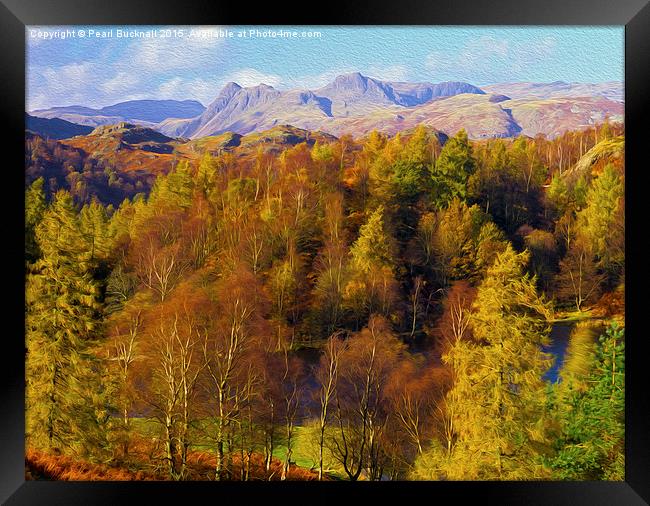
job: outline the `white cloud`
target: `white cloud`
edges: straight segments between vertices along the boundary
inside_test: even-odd
[[[314,89],[320,88],[332,82],[337,76],[348,73],[354,72],[358,70],[351,67],[341,67],[335,70],[329,70],[319,74],[303,76],[291,76],[288,78],[284,79],[283,86],[287,88]]]
[[[38,98],[39,104],[34,104],[30,99],[27,105],[30,110],[42,107],[50,107],[54,105],[93,105],[86,102],[89,90],[97,91],[97,87],[101,82],[101,75],[99,66],[89,62],[74,63],[55,68],[51,67],[33,67],[28,70],[28,97],[35,93],[42,97],[43,93],[47,93],[47,99],[49,103],[45,104],[42,98]]]
[[[133,62],[134,66],[151,72],[165,72],[171,70],[190,69],[217,63],[219,59],[219,48],[223,42],[222,38],[208,37],[189,37],[190,28],[200,30],[202,27],[173,27],[177,30],[183,29],[185,35],[181,37],[142,39],[135,39],[126,51],[126,59]],[[209,27],[214,29],[219,27]]]
[[[435,51],[429,54],[425,63],[426,68],[433,73],[432,80],[445,79],[459,79],[477,83],[485,83],[510,79],[512,75],[532,69],[538,64],[552,56],[556,46],[555,38],[549,36],[534,42],[511,42],[489,35],[484,35],[469,41],[455,51]]]
[[[27,94],[26,99],[25,110],[29,112],[39,109],[47,109],[50,105],[49,97],[43,93],[39,93],[33,95]]]
[[[127,72],[113,67],[90,62],[83,62],[64,65],[60,67],[31,67],[28,72],[27,87],[27,106],[28,110],[58,106],[81,105],[91,107],[100,107],[128,100],[151,98],[151,92],[148,88],[149,84],[145,82],[141,75],[134,72]]]
[[[389,66],[374,65],[368,68],[367,72],[361,72],[361,73],[382,81],[393,81],[397,82],[402,81],[407,81],[410,73],[409,68],[405,65],[398,64]]]
[[[48,82],[56,87],[63,88],[67,86],[77,87],[85,83],[96,82],[99,76],[98,73],[99,70],[96,64],[89,62],[83,62],[79,63],[73,63],[56,68],[48,67],[43,70],[43,75]]]
[[[280,86],[282,83],[280,76],[273,74],[267,74],[251,68],[246,68],[218,78],[219,79],[209,80],[201,78],[192,78],[174,77],[161,83],[154,94],[156,98],[182,100],[192,99],[197,100],[206,105],[213,101],[227,82],[235,82],[241,86],[246,87],[256,86],[260,84],[265,84],[275,87]]]
[[[199,78],[187,80],[180,77],[176,77],[160,84],[156,94],[156,98],[165,99],[185,100],[192,99],[197,100],[206,105],[213,101],[222,87],[222,82],[210,81]]]
[[[118,93],[126,93],[131,92],[137,88],[142,82],[141,75],[134,72],[128,72],[120,71],[112,78],[100,84],[99,86],[105,93],[110,95]]]
[[[260,84],[264,84],[275,87],[283,84],[283,80],[279,75],[273,74],[267,74],[252,68],[246,68],[237,71],[227,76],[223,81],[224,84],[228,82],[235,82],[244,87],[256,86]]]
[[[293,76],[283,79],[282,85],[287,88],[317,89],[333,82],[338,76],[355,72],[359,72],[365,76],[384,81],[404,81],[409,79],[410,69],[405,65],[398,64],[389,66],[376,65],[372,65],[366,68],[358,68],[350,66],[345,66],[323,72],[315,75],[299,76]]]
[[[26,28],[26,44],[28,51],[30,47],[33,47],[40,46],[45,40],[44,38],[34,37],[30,36],[30,33],[28,28]]]
[[[453,66],[455,59],[448,53],[441,51],[435,51],[430,53],[427,57],[426,62],[426,68],[434,73],[443,69],[447,69]]]
[[[491,36],[482,36],[468,43],[461,53],[460,57],[466,67],[472,67],[485,65],[486,63],[497,64],[502,64],[510,57],[510,45],[507,41],[498,39]]]
[[[515,65],[523,69],[533,66],[552,56],[556,46],[556,42],[554,38],[549,36],[542,39],[535,44],[519,45],[510,57]]]

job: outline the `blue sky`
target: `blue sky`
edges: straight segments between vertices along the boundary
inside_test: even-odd
[[[264,83],[280,89],[297,88],[316,89],[340,74],[355,71],[384,80],[418,82],[465,81],[479,86],[503,82],[545,82],[558,81],[592,83],[624,80],[624,27],[326,27],[322,26],[302,27],[96,27],[30,27],[26,29],[27,45],[27,110],[67,105],[98,107],[132,99],[196,99],[206,105],[213,100],[226,82],[234,81],[246,87]],[[117,29],[134,30],[172,30],[169,38],[117,38]],[[252,28],[262,32],[283,30],[299,32],[296,38],[254,36],[238,37],[239,32],[249,33]],[[34,35],[59,33],[71,29],[75,37],[46,39]],[[100,39],[90,35],[90,29],[99,32],[113,28],[112,36]],[[320,37],[301,37],[302,31],[320,31]],[[196,36],[188,37],[191,28],[209,31]],[[233,32],[233,38],[223,38],[223,31]],[[175,30],[184,30],[181,38]]]

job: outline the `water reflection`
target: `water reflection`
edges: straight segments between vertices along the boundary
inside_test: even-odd
[[[559,373],[563,363],[569,342],[571,332],[575,326],[575,322],[555,322],[552,326],[550,334],[550,345],[542,347],[543,351],[550,353],[555,357],[552,367],[547,371],[543,377],[544,380],[554,383],[559,382]]]

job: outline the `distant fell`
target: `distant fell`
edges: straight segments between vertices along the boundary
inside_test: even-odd
[[[26,130],[39,134],[41,137],[60,140],[76,136],[89,134],[93,130],[92,127],[81,125],[56,118],[49,119],[45,118],[40,118],[25,114],[25,126]]]
[[[200,102],[193,100],[131,100],[96,109],[77,105],[51,108],[32,111],[31,115],[43,118],[58,118],[80,124],[95,126],[117,123],[121,121],[135,122],[151,126],[168,118],[192,118],[203,113],[205,108]]]

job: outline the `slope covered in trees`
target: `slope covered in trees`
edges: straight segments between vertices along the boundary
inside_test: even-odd
[[[559,138],[470,141],[463,130],[449,140],[423,127],[391,137],[374,132],[364,138],[313,136],[283,145],[272,135],[240,140],[212,153],[208,141],[155,176],[147,186],[97,199],[93,187],[80,183],[102,167],[69,147],[32,137],[26,196],[26,261],[27,437],[29,450],[165,479],[370,479],[623,479],[623,308],[610,300],[622,290],[624,275],[624,172],[621,159],[599,158],[602,169],[575,177],[571,169],[587,152],[612,143],[622,127],[606,124],[594,131],[570,132]],[[600,315],[597,339],[581,348],[587,364],[566,360],[558,384],[543,379],[554,358],[543,351],[553,319],[566,314]],[[88,177],[74,170],[88,164]],[[312,471],[297,471],[295,461]]]

